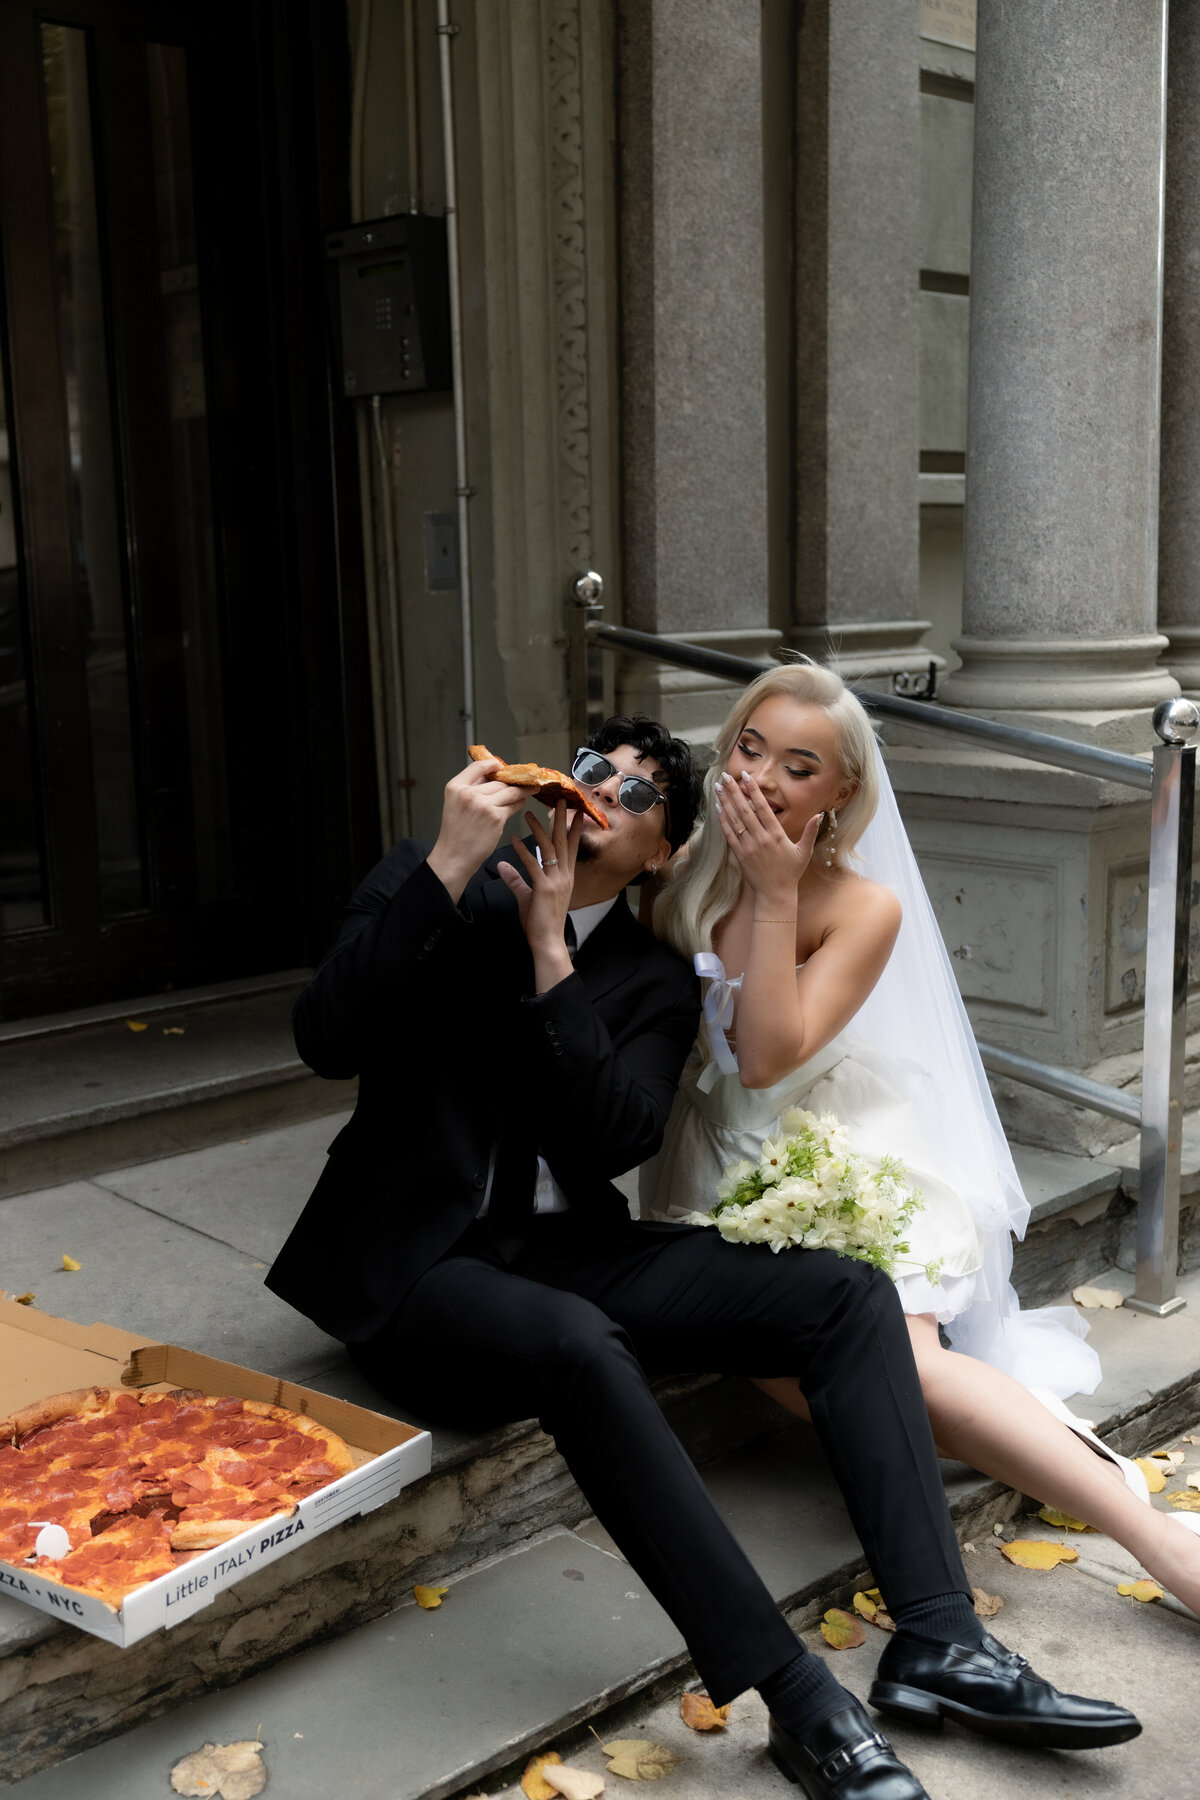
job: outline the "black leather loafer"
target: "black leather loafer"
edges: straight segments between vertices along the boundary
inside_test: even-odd
[[[1133,1713],[1112,1703],[1061,1693],[1032,1671],[1027,1661],[986,1634],[979,1649],[935,1641],[899,1630],[884,1649],[869,1696],[870,1705],[887,1714],[939,1727],[945,1716],[976,1732],[1010,1742],[1050,1748],[1092,1748],[1118,1744],[1138,1736],[1142,1727]]]
[[[769,1724],[768,1751],[779,1770],[811,1800],[930,1800],[925,1789],[898,1759],[886,1739],[876,1732],[866,1711],[855,1703],[822,1722],[803,1742],[786,1733],[772,1717]]]

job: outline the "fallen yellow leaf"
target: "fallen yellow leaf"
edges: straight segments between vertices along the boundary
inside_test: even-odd
[[[1190,1434],[1185,1434],[1181,1441],[1193,1445],[1200,1445],[1200,1435]]]
[[[1186,1458],[1186,1453],[1181,1450],[1175,1450],[1164,1449],[1150,1452],[1151,1459],[1163,1463],[1165,1472],[1169,1475],[1172,1470],[1182,1464]]]
[[[684,1723],[693,1730],[704,1732],[726,1728],[730,1710],[729,1704],[719,1707],[714,1705],[707,1693],[684,1692],[681,1696],[680,1715]]]
[[[127,1027],[130,1031],[137,1032],[145,1031],[148,1027],[148,1022],[130,1019],[126,1019],[125,1022]]]
[[[555,1790],[546,1782],[543,1772],[547,1765],[560,1765],[562,1760],[557,1752],[552,1751],[533,1757],[527,1765],[520,1781],[522,1792],[527,1796],[527,1800],[554,1800]]]
[[[13,1297],[16,1303],[22,1305],[31,1305],[36,1297],[35,1291],[29,1290],[24,1293]]]
[[[1049,1506],[1043,1506],[1039,1511],[1037,1516],[1054,1527],[1082,1532],[1092,1529],[1089,1525]]]
[[[1185,1485],[1189,1488],[1196,1489],[1200,1489],[1200,1472],[1193,1472],[1188,1474],[1185,1480]]]
[[[1088,1286],[1082,1286],[1072,1290],[1072,1299],[1078,1304],[1089,1309],[1119,1309],[1123,1303],[1123,1297],[1118,1290],[1106,1290]]]
[[[852,1602],[854,1609],[860,1616],[879,1628],[891,1632],[895,1631],[896,1627],[883,1602],[881,1592],[877,1587],[854,1593]]]
[[[549,1763],[544,1767],[543,1776],[545,1784],[556,1794],[562,1796],[562,1800],[595,1800],[606,1791],[604,1777],[566,1765]]]
[[[162,1028],[162,1035],[185,1035],[186,1031],[186,1027],[176,1026],[167,1026]]]
[[[185,1796],[220,1796],[220,1800],[253,1800],[266,1786],[267,1772],[259,1754],[264,1745],[256,1740],[244,1740],[226,1745],[205,1744],[201,1749],[186,1756],[171,1769],[170,1777],[171,1786],[175,1793]]]
[[[413,1587],[414,1596],[419,1607],[426,1610],[432,1610],[442,1605],[442,1597],[450,1591],[448,1587],[423,1586],[418,1584]]]
[[[1173,1493],[1168,1498],[1171,1505],[1182,1510],[1192,1512],[1200,1512],[1200,1493],[1184,1488]]]
[[[973,1587],[972,1591],[974,1599],[974,1611],[978,1617],[989,1618],[994,1616],[1004,1607],[1004,1601],[1000,1596],[987,1594],[982,1588]]]
[[[64,1271],[72,1272],[80,1270],[82,1266],[81,1262],[75,1259],[66,1253],[62,1254],[62,1267]]]
[[[820,1627],[821,1633],[827,1643],[836,1650],[842,1650],[859,1647],[867,1640],[859,1619],[841,1609],[834,1608],[826,1611]]]
[[[1006,1559],[1017,1566],[1037,1570],[1049,1570],[1064,1562],[1074,1562],[1078,1560],[1078,1552],[1072,1547],[1043,1540],[1029,1540],[1017,1539],[1010,1543],[1003,1543],[998,1546]]]
[[[1135,1459],[1137,1467],[1141,1470],[1146,1479],[1149,1491],[1152,1495],[1162,1490],[1166,1485],[1166,1478],[1160,1465],[1148,1457],[1140,1457]]]
[[[680,1759],[664,1746],[649,1740],[616,1740],[601,1746],[606,1756],[610,1758],[606,1772],[632,1780],[655,1780],[667,1775]]]
[[[1145,1603],[1162,1599],[1164,1591],[1161,1586],[1149,1579],[1143,1578],[1133,1582],[1118,1583],[1118,1594]]]

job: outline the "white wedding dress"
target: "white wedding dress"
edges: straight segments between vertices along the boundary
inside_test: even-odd
[[[895,1275],[906,1313],[934,1313],[943,1325],[972,1305],[984,1262],[980,1234],[961,1196],[939,1175],[935,1152],[926,1144],[887,1061],[864,1038],[847,1029],[799,1069],[768,1089],[744,1089],[736,1070],[722,1074],[697,1045],[683,1073],[660,1153],[639,1172],[641,1216],[681,1219],[715,1205],[718,1185],[728,1165],[743,1158],[756,1162],[764,1139],[777,1133],[781,1113],[798,1106],[818,1115],[832,1114],[850,1131],[855,1151],[874,1167],[888,1154],[904,1161],[911,1184],[922,1192],[924,1204],[906,1231],[909,1251]],[[939,1284],[930,1285],[924,1266],[936,1260],[943,1266]]]
[[[1022,1311],[1010,1282],[1013,1236],[1023,1237],[1029,1213],[942,938],[896,805],[883,756],[877,749],[881,802],[853,858],[860,872],[896,893],[904,916],[885,974],[847,1028],[808,1062],[768,1090],[743,1089],[721,1025],[729,1025],[737,986],[711,953],[696,957],[698,974],[713,978],[705,998],[705,1027],[686,1067],[659,1154],[640,1171],[639,1188],[641,1216],[677,1219],[712,1208],[727,1164],[756,1156],[764,1138],[777,1132],[780,1114],[791,1106],[835,1115],[851,1136],[855,1150],[869,1160],[899,1155],[926,1201],[907,1232],[911,1252],[895,1278],[906,1313],[935,1313],[953,1348],[998,1367],[1025,1386],[1060,1398],[1093,1392],[1101,1378],[1100,1360],[1084,1340],[1089,1329],[1081,1314],[1069,1306]],[[941,1281],[934,1286],[908,1263],[941,1262]]]

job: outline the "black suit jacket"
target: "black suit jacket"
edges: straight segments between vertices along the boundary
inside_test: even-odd
[[[536,996],[532,960],[513,898],[496,872],[502,851],[471,880],[457,908],[426,860],[429,846],[408,839],[386,856],[354,895],[337,942],[297,1002],[293,1023],[300,1055],[321,1076],[361,1080],[355,1114],[333,1144],[321,1179],[267,1278],[268,1287],[347,1343],[370,1338],[392,1316],[412,1283],[464,1233],[482,1204],[491,1152],[502,1127],[545,1158],[578,1221],[601,1232],[627,1220],[626,1202],[611,1180],[658,1149],[681,1070],[699,1025],[699,983],[686,963],[636,922],[622,898],[586,939],[570,976]]]

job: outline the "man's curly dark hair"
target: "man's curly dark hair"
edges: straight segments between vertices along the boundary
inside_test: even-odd
[[[667,778],[666,834],[673,853],[690,837],[700,802],[701,782],[693,764],[690,748],[686,742],[671,735],[661,723],[642,713],[631,716],[613,716],[606,720],[588,739],[588,747],[603,755],[622,745],[630,745],[641,754],[652,757]]]

